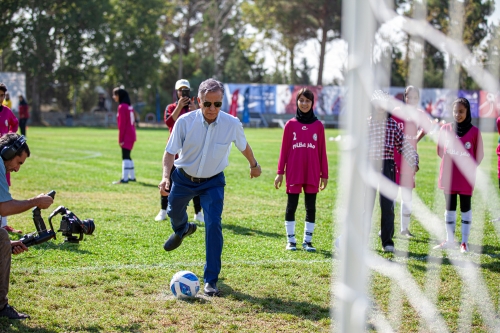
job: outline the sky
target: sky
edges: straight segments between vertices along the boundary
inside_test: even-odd
[[[342,74],[341,70],[346,66],[347,50],[347,45],[345,41],[341,40],[336,40],[327,44],[327,46],[323,76],[323,85],[331,85],[335,78],[342,78]],[[310,40],[305,43],[298,45],[296,51],[295,64],[298,65],[302,63],[302,58],[306,58],[309,66],[313,68],[310,75],[311,80],[313,84],[316,84],[319,64],[320,45],[318,41]],[[500,20],[500,0],[495,0],[495,10],[493,14],[489,19],[489,23],[498,23]],[[269,51],[264,49],[262,52],[265,59],[265,68],[274,68],[275,62]]]

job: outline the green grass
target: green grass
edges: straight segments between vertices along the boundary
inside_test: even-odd
[[[223,216],[224,249],[222,270],[218,285],[224,296],[220,298],[197,297],[193,300],[176,300],[169,291],[169,279],[179,270],[191,270],[201,278],[205,259],[204,226],[199,223],[197,232],[185,240],[180,249],[167,253],[161,247],[172,231],[169,222],[154,222],[160,202],[157,186],[161,176],[161,160],[168,134],[167,130],[139,129],[137,144],[132,152],[138,181],[124,185],[110,185],[121,176],[121,157],[116,130],[76,128],[28,128],[28,139],[32,154],[19,173],[13,174],[11,192],[16,199],[24,199],[53,189],[57,191],[55,204],[43,213],[46,223],[50,212],[60,205],[66,206],[82,219],[93,218],[97,227],[93,236],[88,236],[79,244],[65,244],[59,232],[57,239],[31,248],[29,252],[13,257],[9,302],[20,310],[31,315],[32,319],[21,322],[0,319],[0,332],[328,332],[335,323],[329,311],[337,307],[331,291],[331,281],[337,277],[338,263],[333,250],[333,237],[338,231],[338,223],[333,216],[335,201],[340,194],[337,188],[338,142],[327,141],[330,172],[328,188],[317,196],[317,223],[313,243],[319,250],[315,253],[285,251],[284,213],[286,202],[285,189],[276,190],[273,186],[282,134],[281,129],[246,129],[246,135],[263,170],[261,178],[249,180],[248,162],[234,147],[226,171],[225,206]],[[463,320],[459,312],[466,306],[473,308],[469,324],[475,333],[488,330],[471,289],[471,302],[465,302],[460,293],[467,288],[450,259],[476,262],[496,311],[499,301],[500,281],[498,277],[500,249],[497,235],[491,223],[485,223],[482,243],[474,243],[482,237],[473,223],[471,241],[476,250],[482,244],[484,252],[448,258],[446,253],[429,249],[436,241],[416,221],[412,221],[412,229],[418,236],[413,240],[396,238],[396,249],[408,247],[408,256],[381,254],[375,222],[369,245],[377,254],[405,266],[423,291],[437,289],[436,305],[450,331],[457,331]],[[397,285],[383,274],[372,272],[370,292],[373,309],[367,325],[376,325],[373,313],[381,312],[398,332],[430,331]],[[441,217],[445,209],[442,194],[436,190],[437,162],[434,143],[427,141],[420,143],[421,164],[416,191],[433,212]],[[34,230],[30,212],[9,217],[9,224],[26,232]],[[301,196],[296,216],[298,241],[302,240],[305,212]],[[496,157],[483,166],[496,186]],[[488,203],[476,195],[473,199],[474,213],[484,210]],[[338,136],[338,131],[327,129],[327,138]],[[485,141],[494,144],[494,135],[485,135]],[[435,275],[432,286],[428,283],[431,270]],[[379,221],[379,211],[376,207],[373,221]],[[188,207],[189,217],[193,216],[193,207]],[[56,229],[61,219],[55,217]]]

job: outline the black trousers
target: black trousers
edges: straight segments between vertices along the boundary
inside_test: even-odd
[[[394,212],[394,202],[397,195],[397,190],[395,191],[391,191],[388,196],[383,195],[379,192],[379,200],[381,211],[381,241],[383,247],[389,246],[394,246],[393,238],[394,234],[394,221],[395,217]],[[376,192],[377,188],[368,187],[365,193],[365,214],[367,214],[368,221],[371,221],[374,205]],[[383,160],[379,168],[379,170],[384,177],[395,183],[395,168],[393,160]]]
[[[196,214],[197,214],[202,210],[199,196],[195,196],[192,200],[193,202],[195,213]],[[166,210],[168,205],[168,196],[161,196],[161,209]],[[172,174],[176,168],[177,167],[173,166],[172,167],[170,174],[170,183],[172,186]]]
[[[21,135],[26,136],[26,126],[28,119],[26,118],[21,118],[19,121],[19,126],[21,131]]]

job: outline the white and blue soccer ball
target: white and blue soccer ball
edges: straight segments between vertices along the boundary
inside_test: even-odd
[[[198,292],[200,288],[200,283],[198,277],[193,273],[189,271],[180,271],[175,274],[172,278],[170,284],[170,288],[172,292],[177,298],[194,297]]]

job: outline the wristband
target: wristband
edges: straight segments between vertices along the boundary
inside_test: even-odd
[[[250,168],[251,169],[253,169],[258,167],[259,165],[257,161],[256,160],[256,165],[252,167],[251,165]]]

